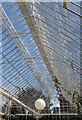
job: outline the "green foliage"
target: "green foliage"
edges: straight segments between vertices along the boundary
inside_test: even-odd
[[[73,96],[73,102],[77,104],[78,106],[78,104],[82,104],[82,95],[81,97],[77,91],[74,91]]]

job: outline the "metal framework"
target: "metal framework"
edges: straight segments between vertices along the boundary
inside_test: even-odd
[[[80,77],[81,73],[80,62],[80,49],[81,45],[80,41],[82,32],[80,28],[81,26],[80,20],[82,16],[80,14],[80,10],[82,7],[79,2],[69,2],[67,7],[64,6],[62,2],[26,2],[26,0],[23,0],[23,2],[20,2],[17,0],[17,2],[2,2],[1,11],[2,19],[0,23],[0,29],[3,29],[0,32],[0,37],[2,34],[2,38],[0,46],[1,53],[0,58],[0,73],[1,83],[0,94],[8,99],[10,99],[15,102],[37,115],[50,115],[54,114],[58,115],[59,114],[56,109],[56,113],[52,113],[54,108],[61,108],[61,111],[67,107],[68,113],[59,113],[62,115],[76,115],[77,110],[74,111],[75,113],[72,112],[74,109],[74,104],[77,109],[77,107],[73,100],[73,97],[77,98],[80,94]],[[46,102],[47,106],[46,106],[45,110],[40,113],[38,113],[34,106],[35,101],[39,98],[44,98]],[[63,99],[64,97],[67,101],[65,106],[64,102],[61,106],[60,99],[65,102]],[[61,94],[63,97],[60,98]],[[70,110],[71,108],[71,113],[69,113]],[[49,105],[52,104],[52,107]]]

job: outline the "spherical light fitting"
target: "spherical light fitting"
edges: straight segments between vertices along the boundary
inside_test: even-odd
[[[36,109],[41,110],[43,110],[45,108],[46,104],[44,100],[43,99],[39,99],[35,101],[35,105]]]

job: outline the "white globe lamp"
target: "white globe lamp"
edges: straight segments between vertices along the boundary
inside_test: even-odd
[[[43,99],[39,99],[35,101],[35,105],[36,109],[41,110],[43,110],[45,108],[46,104],[44,100]]]

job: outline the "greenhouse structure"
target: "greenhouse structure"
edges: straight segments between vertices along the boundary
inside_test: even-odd
[[[2,0],[0,3],[0,120],[82,120],[82,68],[81,64],[82,64],[81,58],[82,34],[82,4],[81,0]]]

